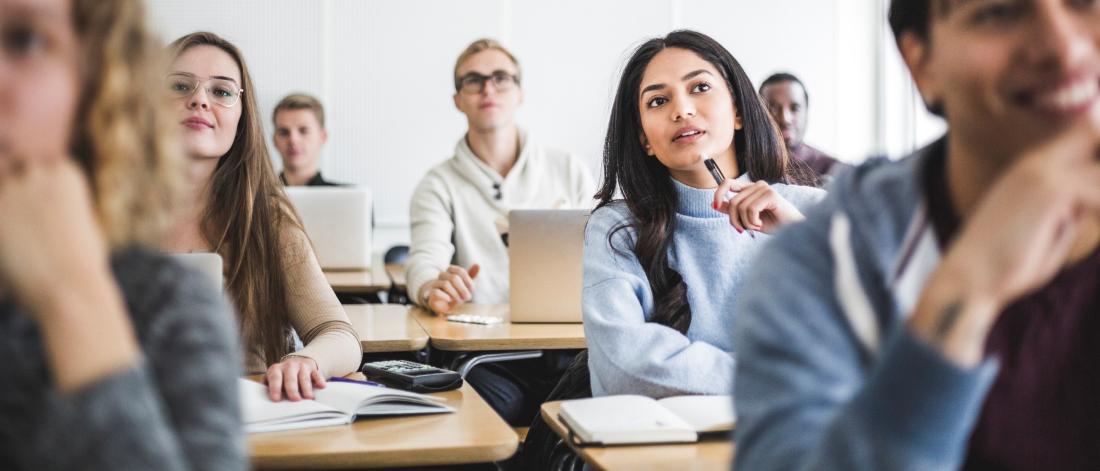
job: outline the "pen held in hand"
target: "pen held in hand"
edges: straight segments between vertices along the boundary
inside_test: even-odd
[[[704,156],[703,161],[706,167],[712,176],[715,180],[717,184],[721,185],[725,179],[724,175],[714,160],[708,157]]]
[[[719,186],[723,184],[725,180],[725,177],[718,165],[713,159],[704,155],[703,160],[704,164],[716,182]],[[750,237],[755,240],[755,233],[751,230],[747,230]],[[726,198],[727,201],[730,198]]]

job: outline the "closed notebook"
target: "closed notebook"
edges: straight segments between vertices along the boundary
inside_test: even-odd
[[[266,385],[240,378],[239,383],[241,405],[246,432],[256,433],[349,424],[358,417],[424,414],[451,412],[455,410],[444,404],[441,398],[367,384],[328,381],[325,388],[314,390],[315,400],[285,401],[273,402],[269,399]]]
[[[598,444],[603,445],[692,442],[698,441],[698,433],[719,432],[733,430],[735,421],[732,396],[679,396],[655,400],[644,396],[624,395],[595,398],[564,401],[561,406],[559,417],[570,431],[570,439],[580,445]]]

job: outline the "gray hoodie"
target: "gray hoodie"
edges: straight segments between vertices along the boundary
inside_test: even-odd
[[[957,469],[965,457],[967,441],[998,367],[992,359],[973,369],[959,369],[913,336],[903,325],[940,257],[920,186],[920,169],[928,154],[945,151],[943,139],[898,162],[877,159],[837,176],[827,199],[807,216],[807,221],[780,234],[762,255],[744,288],[737,310],[741,316],[734,328],[738,359],[735,390],[738,411],[736,468],[757,470],[830,470]]]

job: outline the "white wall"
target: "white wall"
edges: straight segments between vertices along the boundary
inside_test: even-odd
[[[376,248],[407,240],[408,202],[413,187],[431,166],[451,156],[454,145],[465,130],[465,119],[453,106],[453,60],[469,42],[480,37],[498,38],[519,57],[524,75],[525,102],[518,119],[545,143],[580,153],[597,177],[608,112],[619,70],[637,43],[677,28],[693,28],[715,37],[736,56],[756,84],[775,71],[789,71],[803,78],[811,97],[807,141],[847,161],[858,161],[884,148],[880,98],[882,0],[559,0],[555,1],[451,0],[149,0],[151,17],[165,41],[196,30],[212,30],[237,44],[243,50],[257,86],[256,94],[270,135],[270,110],[284,94],[299,90],[317,95],[325,103],[330,139],[323,156],[322,170],[326,178],[370,186],[376,195]]]
[[[946,124],[942,119],[928,112],[896,46],[890,28],[886,25],[881,33],[880,43],[885,45],[882,57],[880,88],[882,92],[879,114],[882,116],[881,143],[880,147],[885,154],[895,158],[906,155],[940,137],[946,131]],[[890,0],[881,0],[884,9],[888,6]]]

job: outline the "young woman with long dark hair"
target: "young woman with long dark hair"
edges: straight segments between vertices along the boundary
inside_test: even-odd
[[[585,230],[583,309],[593,395],[630,393],[660,397],[682,394],[728,394],[732,389],[733,348],[730,335],[735,314],[731,309],[743,274],[755,254],[778,227],[803,219],[801,210],[823,198],[822,190],[792,184],[782,139],[741,66],[725,48],[706,35],[691,31],[676,31],[663,38],[651,39],[638,47],[624,69],[612,109],[604,150],[604,179],[597,197],[600,201]],[[712,158],[727,178],[719,187],[702,158]]]

